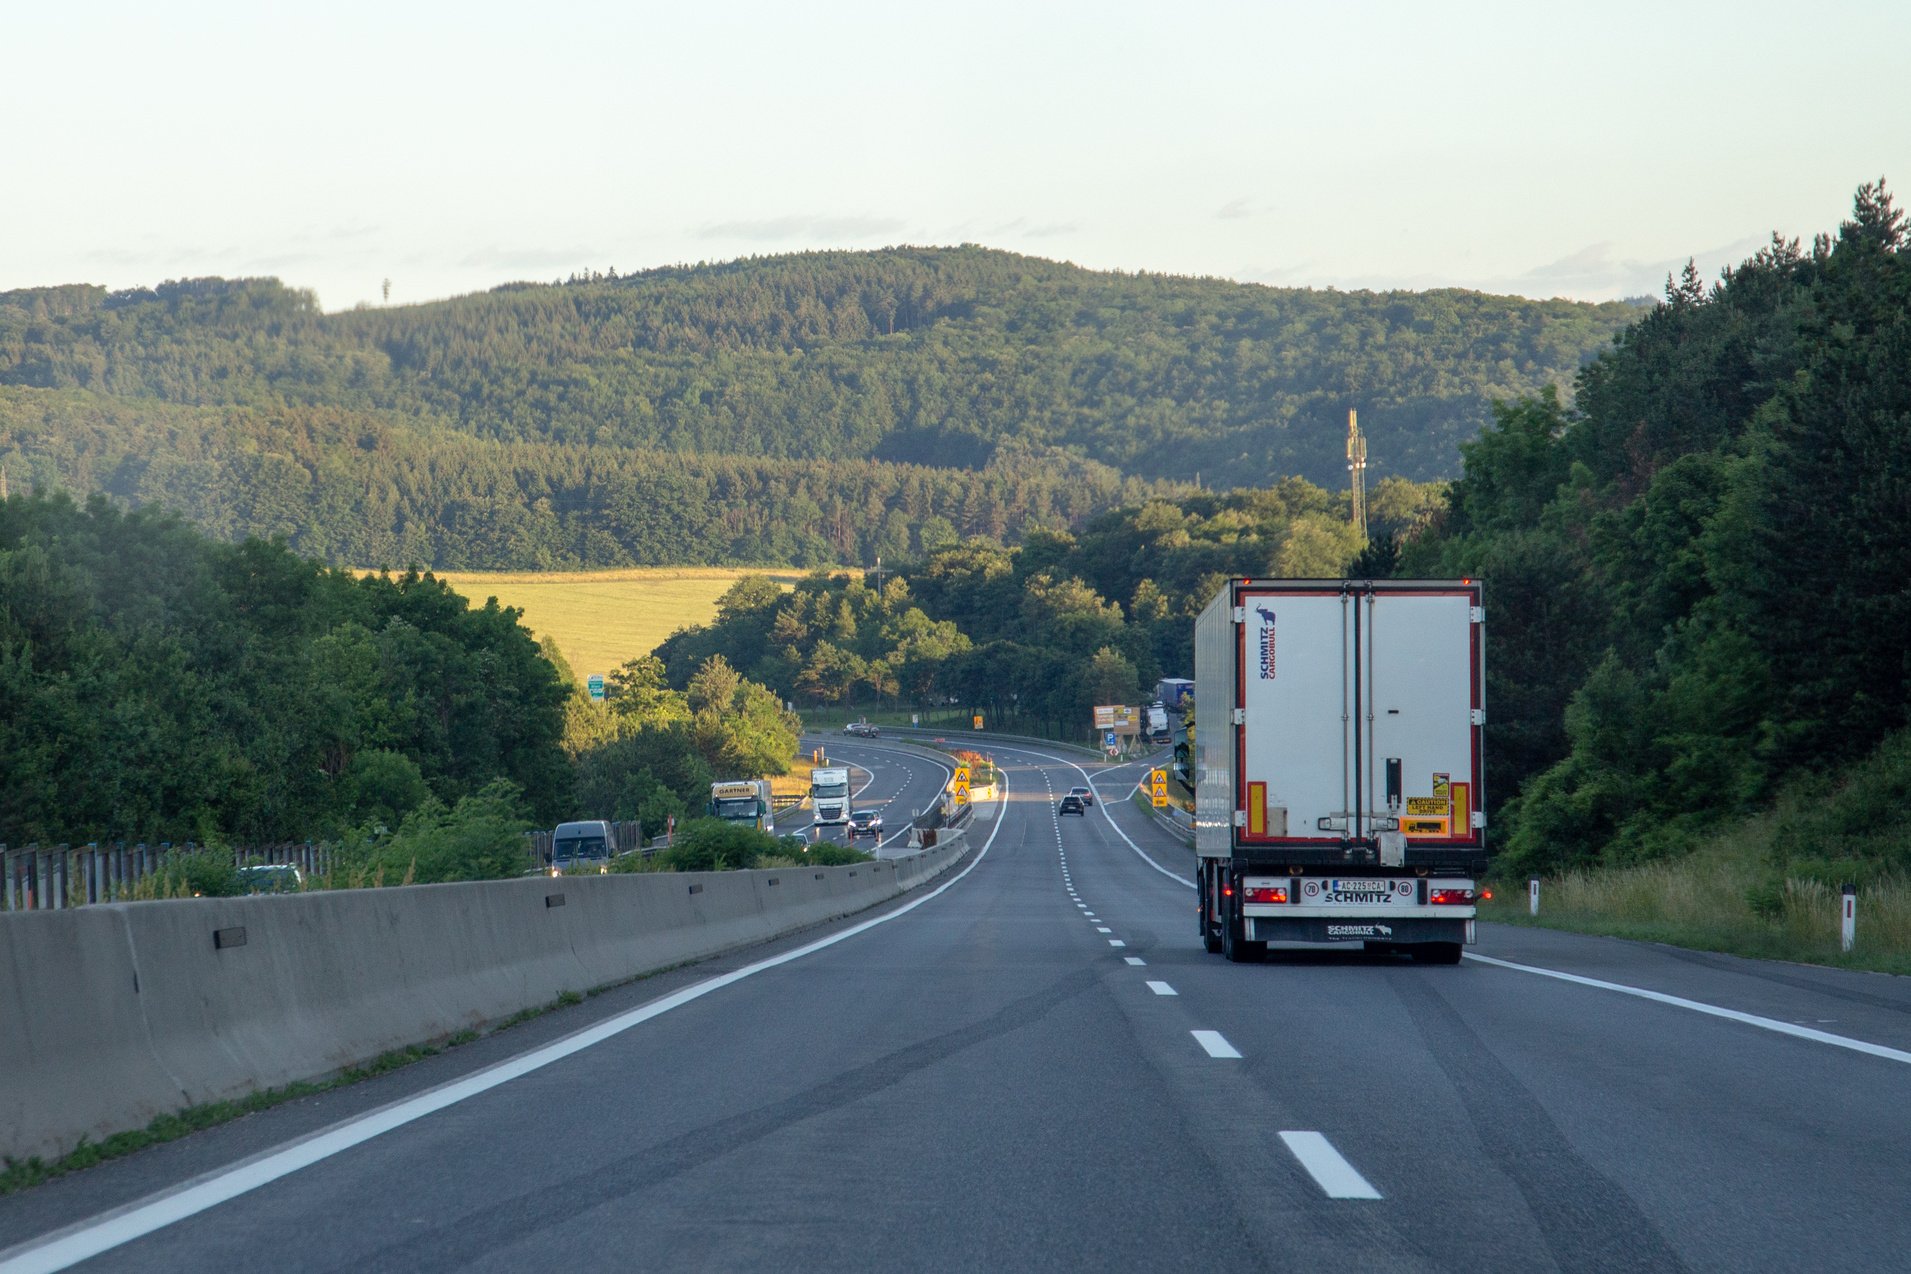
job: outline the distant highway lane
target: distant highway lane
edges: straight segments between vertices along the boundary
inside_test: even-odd
[[[1911,988],[1907,980],[1739,960],[1596,938],[1485,925],[1476,958],[1450,969],[1340,953],[1283,955],[1246,967],[1203,954],[1195,933],[1191,853],[1123,798],[1139,772],[992,742],[1009,790],[959,876],[885,912],[624,989],[381,1080],[295,1104],[0,1201],[0,1246],[61,1231],[102,1269],[263,1268],[307,1270],[740,1269],[1822,1270],[1903,1268],[1911,1240],[1903,1151],[1911,1141]],[[872,768],[870,795],[917,798],[899,763],[833,741],[831,753]],[[1084,818],[1055,816],[1060,793],[1091,779],[1102,798]],[[0,1269],[55,1268],[59,1249],[26,1247]]]

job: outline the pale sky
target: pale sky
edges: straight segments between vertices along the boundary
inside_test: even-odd
[[[1778,232],[1805,237],[1837,227],[1858,184],[1880,176],[1911,187],[1911,110],[1902,87],[1911,46],[1911,2],[1883,0],[1764,3],[1041,3],[404,3],[36,3],[13,0],[0,34],[0,290],[79,281],[126,288],[192,275],[273,275],[316,292],[327,311],[378,300],[387,277],[393,305],[482,290],[503,282],[803,250],[971,242],[1092,266],[1342,289],[1443,286],[1592,300],[1659,291],[1666,273],[1694,256],[1709,278]]]

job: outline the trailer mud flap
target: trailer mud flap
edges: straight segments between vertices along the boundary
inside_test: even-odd
[[[1345,919],[1311,918],[1251,917],[1248,921],[1250,939],[1254,941],[1325,943],[1378,941],[1399,944],[1427,943],[1465,943],[1468,938],[1468,920],[1389,919],[1370,917],[1349,917]]]

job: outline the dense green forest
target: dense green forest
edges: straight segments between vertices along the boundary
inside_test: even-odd
[[[65,497],[14,496],[0,509],[0,841],[111,839],[305,839],[369,820],[392,823],[430,794],[449,804],[501,778],[515,785],[540,813],[551,812],[567,775],[561,741],[566,689],[511,610],[476,608],[435,580],[414,575],[359,578],[256,540],[230,545],[210,540],[169,514],[146,509],[123,515],[99,497],[82,508]]]
[[[1401,572],[1485,578],[1491,629],[1489,765],[1507,867],[1516,872],[1680,853],[1721,821],[1778,805],[1785,821],[1777,842],[1795,872],[1820,861],[1835,880],[1858,860],[1903,853],[1897,809],[1911,784],[1911,641],[1911,265],[1903,217],[1879,182],[1859,190],[1852,218],[1808,247],[1779,239],[1709,287],[1689,269],[1658,306],[1581,374],[1573,408],[1546,394],[1502,407],[1487,434],[1464,448],[1465,470],[1433,524],[1402,553]]]
[[[1018,539],[1026,526],[1077,527],[1099,511],[1192,487],[1260,487],[1296,475],[1330,486],[1343,479],[1345,411],[1359,409],[1376,476],[1448,477],[1458,446],[1489,422],[1491,401],[1565,383],[1638,309],[1445,292],[1373,294],[1274,289],[1217,280],[1105,273],[973,247],[805,254],[502,289],[430,305],[321,315],[309,295],[271,280],[191,280],[121,292],[81,285],[0,293],[0,461],[15,482],[173,506],[220,537],[285,534],[297,549],[331,562],[475,568],[562,568],[670,562],[856,563],[924,553],[965,536]]]
[[[565,817],[644,817],[655,831],[670,814],[700,813],[713,775],[784,773],[796,749],[798,724],[771,693],[713,658],[690,672],[683,692],[664,686],[661,663],[640,661],[614,675],[610,703],[592,703],[550,646],[540,648],[509,607],[472,607],[431,575],[363,576],[298,557],[280,543],[220,543],[159,509],[121,513],[101,496],[80,507],[68,497],[14,494],[0,509],[0,843],[340,840],[362,871],[426,881],[522,871],[524,827]]]
[[[1167,489],[1061,453],[1032,453],[1010,444],[975,471],[869,461],[785,461],[534,442],[499,443],[441,430],[423,432],[390,418],[327,408],[182,407],[115,400],[79,391],[0,389],[0,448],[15,488],[55,481],[138,505],[176,507],[209,533],[228,539],[281,537],[298,553],[337,564],[514,570],[564,570],[625,565],[819,565],[908,558],[971,535],[1003,538],[1027,525],[1071,525],[1101,510]]]
[[[1084,729],[1095,703],[1132,702],[1161,675],[1184,675],[1192,669],[1192,620],[1222,580],[1232,574],[1337,576],[1369,554],[1330,494],[1298,478],[1269,489],[1188,495],[1115,510],[1093,519],[1078,533],[1041,529],[1013,549],[980,538],[949,546],[885,579],[816,572],[786,593],[766,577],[745,577],[720,600],[715,622],[676,633],[656,652],[673,684],[685,684],[711,657],[720,657],[785,696],[806,704],[960,703],[985,710],[992,720]],[[1441,504],[1443,487],[1387,478],[1374,490],[1371,527],[1381,542],[1390,544],[1427,520]]]

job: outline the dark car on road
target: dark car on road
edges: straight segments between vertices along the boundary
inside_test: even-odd
[[[881,814],[877,810],[866,809],[853,811],[849,816],[848,835],[852,840],[861,834],[879,838],[883,829]]]
[[[1079,798],[1085,806],[1092,806],[1094,802],[1093,788],[1086,786],[1075,786],[1070,789],[1068,795]]]
[[[1072,814],[1085,817],[1085,808],[1081,797],[1071,793],[1064,796],[1061,800],[1057,817]]]

